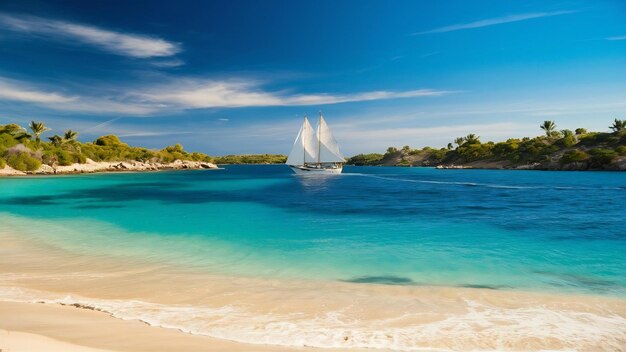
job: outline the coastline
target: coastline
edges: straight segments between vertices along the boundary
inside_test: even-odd
[[[586,350],[613,351],[626,344],[626,300],[622,298],[579,294],[564,294],[478,288],[365,284],[329,281],[286,280],[255,277],[222,276],[180,267],[144,262],[135,258],[84,254],[30,237],[28,233],[19,234],[0,231],[3,247],[0,251],[0,318],[0,329],[39,335],[80,346],[115,351],[282,351],[317,350],[306,346],[318,347],[322,350],[405,350],[436,351],[472,350],[481,351],[512,350]]]
[[[7,165],[0,170],[0,177],[5,176],[24,176],[55,175],[65,175],[89,173],[124,172],[143,172],[169,170],[190,170],[213,169],[219,169],[217,165],[208,162],[204,162],[181,160],[176,160],[170,163],[127,161],[103,162],[96,162],[88,158],[85,164],[74,163],[70,165],[53,167],[46,165],[42,165],[38,170],[25,172],[13,169]]]
[[[251,345],[185,333],[172,329],[154,327],[137,320],[123,320],[114,318],[103,312],[47,304],[4,302],[0,300],[0,317],[5,317],[0,320],[0,350],[9,352],[18,351],[77,352],[115,352],[168,351],[195,352],[230,351],[234,352],[253,351],[315,351],[320,349],[308,348],[291,348],[279,346]]]

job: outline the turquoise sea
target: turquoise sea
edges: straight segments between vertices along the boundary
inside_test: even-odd
[[[0,220],[5,226],[15,219],[46,221],[33,223],[46,241],[85,253],[131,256],[155,262],[165,262],[212,273],[241,276],[405,285],[429,285],[603,295],[626,297],[626,173],[471,170],[439,170],[428,168],[345,167],[343,175],[322,177],[296,176],[285,165],[244,166],[228,165],[222,170],[100,174],[49,177],[0,178]],[[52,227],[68,231],[52,231]]]

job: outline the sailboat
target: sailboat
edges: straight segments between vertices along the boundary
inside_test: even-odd
[[[340,174],[342,171],[342,163],[346,161],[339,150],[338,145],[320,111],[318,123],[317,131],[314,130],[306,116],[300,129],[286,163],[297,174]]]

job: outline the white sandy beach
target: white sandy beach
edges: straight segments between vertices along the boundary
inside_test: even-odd
[[[105,313],[56,305],[48,305],[32,303],[18,303],[0,302],[0,352],[97,352],[182,351],[290,351],[315,350],[308,348],[289,348],[277,346],[250,345],[183,333],[176,330],[153,327],[139,321],[127,321],[113,318]]]
[[[0,230],[0,329],[7,331],[0,335],[0,348],[3,352],[36,350],[55,351],[103,351],[274,351],[312,349],[304,346],[326,347],[332,350],[374,348],[381,350],[423,350],[427,348],[440,351],[481,350],[535,351],[546,350],[617,351],[626,347],[626,301],[618,298],[584,295],[564,295],[453,287],[404,286],[264,279],[248,277],[225,277],[136,261],[121,257],[88,256],[13,234]]]
[[[219,168],[215,164],[206,162],[188,161],[177,160],[171,163],[149,162],[130,161],[104,162],[96,162],[88,158],[86,162],[82,164],[76,163],[69,165],[52,167],[44,164],[37,170],[30,172],[23,172],[12,168],[7,165],[0,169],[0,176],[15,176],[38,175],[71,174],[87,173],[110,172],[132,171],[136,172],[143,171],[173,170],[186,169],[215,169]]]

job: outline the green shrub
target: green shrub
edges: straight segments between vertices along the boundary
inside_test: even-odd
[[[565,164],[575,162],[581,162],[586,160],[589,159],[589,154],[588,154],[583,151],[576,149],[575,150],[571,150],[564,153],[561,159],[561,163]]]
[[[33,171],[38,169],[41,165],[41,161],[37,159],[32,157],[29,153],[21,152],[21,153],[9,155],[6,161],[8,165],[17,170],[22,171]]]
[[[67,151],[63,150],[59,150],[56,154],[57,158],[57,163],[62,166],[66,166],[70,165],[74,163],[74,159],[71,154]]]
[[[449,151],[448,149],[443,148],[438,150],[432,149],[428,157],[428,160],[434,163],[441,163],[444,159]]]
[[[573,132],[569,130],[562,130],[561,132],[563,137],[557,141],[557,144],[565,147],[569,147],[575,144],[576,144],[577,140]]]
[[[15,145],[19,144],[19,142],[9,134],[7,133],[0,133],[0,148],[5,149],[15,146]]]
[[[6,161],[2,158],[0,156],[0,169],[4,168],[6,165]]]
[[[383,154],[375,153],[368,154],[360,154],[352,157],[348,159],[347,163],[352,165],[361,166],[366,166],[377,165],[383,158]]]
[[[611,163],[613,159],[617,156],[617,153],[610,149],[596,148],[589,151],[592,157],[591,158],[592,166],[596,167],[600,167]]]
[[[618,154],[623,156],[626,155],[626,145],[622,145],[615,148],[615,152]]]
[[[94,144],[100,146],[123,146],[128,147],[128,145],[120,141],[119,137],[118,137],[114,135],[106,135],[100,137],[94,141]]]
[[[86,156],[80,153],[72,153],[72,156],[75,163],[79,163],[82,164],[86,163]]]

